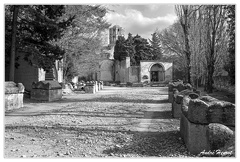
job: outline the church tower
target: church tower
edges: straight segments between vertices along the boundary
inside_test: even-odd
[[[115,45],[115,43],[118,38],[118,36],[124,36],[124,32],[123,28],[117,25],[114,26],[109,29],[109,41],[110,45]]]

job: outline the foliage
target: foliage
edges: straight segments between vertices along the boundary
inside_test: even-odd
[[[124,37],[119,37],[119,38],[116,42],[116,44],[114,48],[114,57],[115,59],[120,61],[126,58],[126,57],[130,57],[131,65],[134,66],[139,66],[140,64],[140,60],[152,60],[153,58],[153,49],[148,42],[147,39],[142,38],[141,36],[137,35],[133,37],[131,33],[129,33],[126,41]]]
[[[152,39],[150,40],[149,38],[149,41],[151,45],[151,46],[153,49],[152,54],[153,52],[153,60],[160,60],[162,59],[162,55],[161,42],[159,37],[157,33],[157,31],[155,31],[152,35]]]
[[[33,63],[46,70],[52,68],[54,64],[55,60],[58,60],[62,58],[65,51],[59,46],[52,42],[61,38],[65,29],[70,25],[74,17],[69,17],[65,19],[61,19],[61,17],[65,12],[65,6],[61,5],[21,5],[19,9],[18,17],[17,22],[17,35],[16,48],[18,53],[24,53],[24,59],[33,65]],[[5,38],[10,37],[9,34],[11,34],[12,29],[10,25],[12,21],[10,18],[13,11],[12,12],[13,5],[7,5],[5,9],[6,10],[5,15],[6,27]],[[6,64],[9,64],[8,59],[10,57],[9,48],[11,44],[8,39],[5,39],[6,44],[5,48],[6,58]]]
[[[66,52],[64,56],[64,79],[72,79],[66,77],[73,77],[79,75],[85,75],[96,71],[98,67],[98,64],[100,60],[100,50],[103,46],[105,42],[104,38],[105,30],[111,25],[105,21],[103,17],[104,17],[107,11],[104,7],[97,5],[94,6],[90,5],[70,5],[66,7],[66,13],[63,18],[75,15],[72,25],[65,31],[63,38],[56,42],[58,44],[63,48],[64,48]],[[73,71],[69,71],[68,69],[73,69]]]

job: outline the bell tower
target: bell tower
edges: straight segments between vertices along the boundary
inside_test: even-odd
[[[123,28],[117,25],[114,26],[109,29],[109,41],[110,45],[115,45],[115,43],[118,38],[118,36],[124,36],[124,32]]]

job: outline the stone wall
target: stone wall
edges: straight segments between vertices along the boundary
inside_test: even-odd
[[[138,66],[132,66],[128,68],[128,72],[129,78],[128,82],[135,83],[140,81],[139,77],[140,71],[140,67]]]
[[[103,60],[100,64],[100,70],[99,79],[103,81],[113,81],[114,77],[113,74],[114,76],[114,60]]]

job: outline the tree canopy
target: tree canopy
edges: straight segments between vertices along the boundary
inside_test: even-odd
[[[65,51],[59,46],[53,42],[61,38],[64,32],[68,26],[70,26],[74,16],[68,17],[62,20],[62,16],[65,12],[65,6],[61,5],[22,5],[18,7],[16,32],[16,49],[17,53],[24,53],[24,59],[31,64],[34,62],[37,66],[46,70],[47,70],[53,67],[55,60],[58,60],[62,58]],[[6,24],[5,31],[5,42],[6,46],[5,50],[6,60],[5,65],[9,65],[10,47],[13,45],[11,41],[11,33],[14,29],[12,27],[12,19],[11,18],[14,12],[14,5],[7,5],[5,8],[5,26]]]

